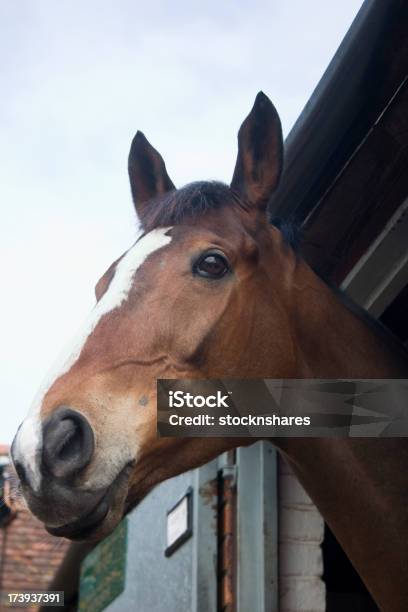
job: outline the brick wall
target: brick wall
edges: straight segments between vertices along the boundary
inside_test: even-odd
[[[40,522],[27,511],[20,511],[14,519],[5,527],[0,528],[0,590],[6,591],[20,589],[45,589],[49,584],[67,549],[68,542],[60,538],[55,538],[47,533]]]
[[[324,535],[324,520],[302,487],[286,462],[279,456],[279,564],[280,612],[324,612],[326,608],[325,597],[325,585],[321,577],[323,572],[323,563],[321,545]]]
[[[54,537],[47,533],[41,523],[26,510],[19,509],[14,512],[13,516],[8,518],[6,524],[0,526],[0,591],[6,592],[24,590],[39,590],[47,588],[65,554],[69,544],[66,540]],[[0,453],[5,456],[4,447],[0,445]],[[0,503],[5,503],[1,499]]]

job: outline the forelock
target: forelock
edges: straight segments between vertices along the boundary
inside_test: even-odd
[[[140,220],[145,232],[148,232],[158,227],[179,225],[188,218],[202,217],[210,211],[220,209],[225,206],[237,206],[245,209],[244,204],[232,190],[226,185],[220,182],[212,181],[202,181],[189,184],[182,188],[177,190],[173,190],[161,196],[150,201],[143,214]]]
[[[189,219],[202,217],[211,211],[219,210],[227,206],[232,206],[248,212],[250,208],[230,187],[219,181],[197,181],[189,184],[180,189],[173,190],[150,201],[144,210],[140,220],[145,234],[157,228],[178,225]],[[298,250],[300,241],[300,231],[296,224],[273,218],[269,221],[281,231],[286,241],[294,250]]]

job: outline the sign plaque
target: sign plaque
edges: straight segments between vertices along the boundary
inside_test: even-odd
[[[185,495],[167,512],[166,535],[166,542],[167,546],[165,552],[166,557],[168,557],[174,553],[176,549],[192,535],[192,489],[190,486]]]

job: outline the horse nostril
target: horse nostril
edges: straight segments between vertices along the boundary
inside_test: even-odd
[[[94,450],[94,437],[92,429],[85,417],[72,409],[61,407],[55,411],[43,425],[43,449],[42,460],[43,468],[55,477],[62,478],[68,478],[76,475],[90,463]]]

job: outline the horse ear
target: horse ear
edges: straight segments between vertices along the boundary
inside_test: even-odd
[[[128,163],[128,170],[132,195],[136,210],[139,216],[142,217],[146,203],[151,199],[174,189],[175,187],[167,173],[164,161],[160,154],[156,151],[148,141],[142,132],[138,131],[135,136],[132,142],[129,154]]]
[[[256,97],[254,105],[250,113],[242,124],[238,133],[238,154],[235,168],[231,184],[231,188],[245,201],[261,209],[266,209],[270,196],[278,185],[283,163],[283,144],[281,124],[277,111],[270,100],[263,92],[259,92]]]

